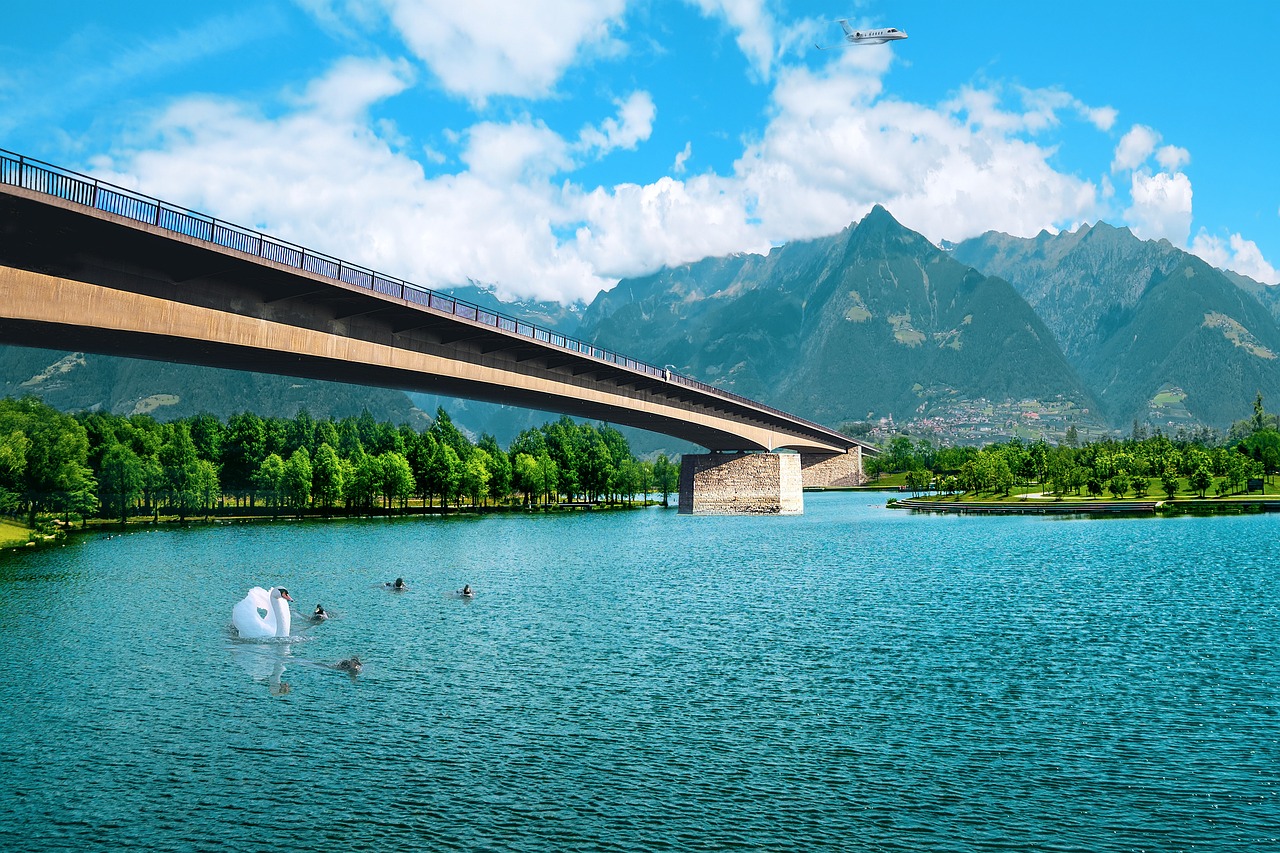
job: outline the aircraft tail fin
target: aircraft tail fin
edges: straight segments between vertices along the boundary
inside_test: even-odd
[[[849,25],[847,19],[839,19],[838,23],[839,22],[843,30],[846,35],[853,35],[854,31]]]

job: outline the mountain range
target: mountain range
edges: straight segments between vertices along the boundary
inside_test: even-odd
[[[500,301],[493,290],[471,284],[451,290],[459,298],[652,362],[833,426],[890,417],[896,422],[998,419],[1001,404],[1021,418],[1052,411],[1061,421],[1117,428],[1137,420],[1159,425],[1182,423],[1224,426],[1248,413],[1255,395],[1280,396],[1280,290],[1215,268],[1164,241],[1145,241],[1104,223],[1022,239],[993,232],[941,249],[876,206],[864,219],[829,237],[791,243],[761,255],[742,254],[705,260],[622,281],[587,305]],[[469,432],[492,432],[505,442],[521,430],[556,415],[392,391],[73,353],[0,346],[0,394],[34,393],[65,410],[100,408],[123,413],[149,411],[164,419],[207,411],[224,417],[240,410],[290,416],[303,404],[315,416],[358,414],[362,409],[393,422],[422,422],[440,404]]]
[[[1101,224],[1068,232],[1023,239],[993,232],[957,244],[950,252],[956,260],[1009,281],[1045,322],[1086,385],[1095,394],[1110,422],[1120,426],[1134,419],[1159,425],[1182,412],[1191,421],[1221,427],[1245,415],[1257,392],[1274,399],[1280,392],[1280,328],[1277,324],[1277,291],[1243,276],[1218,270],[1166,241],[1141,241],[1127,229]]]

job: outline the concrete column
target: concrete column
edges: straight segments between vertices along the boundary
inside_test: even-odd
[[[679,510],[680,514],[761,514],[795,515],[803,513],[803,500],[800,455],[793,453],[761,453],[729,453],[685,454],[681,460]]]
[[[862,485],[866,482],[862,462],[862,447],[856,446],[844,454],[799,454],[804,489],[836,488]]]

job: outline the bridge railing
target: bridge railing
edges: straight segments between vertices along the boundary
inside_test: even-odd
[[[393,297],[534,340],[558,348],[748,406],[828,434],[836,434],[831,429],[735,393],[517,319],[494,312],[445,294],[338,259],[291,243],[58,166],[0,149],[0,183],[41,193],[243,253]]]

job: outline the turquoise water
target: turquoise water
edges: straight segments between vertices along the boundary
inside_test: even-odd
[[[0,558],[0,632],[10,669],[0,683],[0,850],[258,850],[326,846],[344,850],[1171,850],[1254,851],[1280,848],[1280,516],[1106,520],[916,516],[884,510],[875,495],[809,494],[801,518],[688,518],[657,509],[608,514],[225,526],[85,539],[59,550]],[[229,611],[251,585],[286,585],[296,598],[293,643],[234,641]],[[329,666],[355,653],[367,664],[356,679]],[[319,601],[336,617],[311,629],[304,618]],[[399,575],[412,587],[399,595],[380,586]],[[472,601],[449,594],[467,582],[478,592]]]

